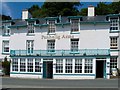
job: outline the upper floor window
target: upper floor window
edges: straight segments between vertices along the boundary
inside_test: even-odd
[[[3,53],[9,53],[9,41],[3,41]]]
[[[27,44],[26,42],[27,46],[27,53],[30,53],[28,54],[33,53],[34,45],[34,41],[32,40],[27,40]]]
[[[71,32],[78,32],[79,30],[79,19],[71,19]]]
[[[74,51],[78,51],[78,49],[79,39],[71,39],[71,51],[73,52]]]
[[[116,37],[110,37],[110,49],[117,49],[118,47],[118,38]]]
[[[8,24],[3,24],[4,28],[3,31],[3,35],[8,36],[9,36],[11,31],[10,32],[10,28],[8,28]]]
[[[118,30],[119,26],[119,22],[117,18],[113,19],[110,19],[110,30]]]
[[[48,25],[49,23],[48,33],[55,33],[55,27],[56,29],[55,24],[55,20],[49,20]]]
[[[33,34],[35,32],[34,23],[35,22],[28,22],[28,34]]]
[[[48,40],[47,43],[48,52],[55,52],[55,40]]]

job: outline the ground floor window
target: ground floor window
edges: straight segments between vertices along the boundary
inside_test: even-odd
[[[72,66],[73,62],[72,64],[72,59],[66,59],[65,66],[65,73],[72,73],[72,69],[73,67]]]
[[[111,57],[110,60],[110,68],[117,68],[117,57]]]
[[[29,72],[33,72],[33,59],[31,58],[27,60],[27,71]]]
[[[92,73],[93,69],[93,60],[91,59],[85,59],[85,73]]]
[[[82,73],[82,59],[75,59],[75,73]]]
[[[18,60],[19,59],[16,58],[12,59],[12,71],[18,71]]]
[[[22,58],[20,60],[20,70],[21,72],[25,72],[26,70],[26,59]]]
[[[63,73],[63,59],[56,59],[56,73]]]
[[[35,72],[41,72],[41,68],[40,63],[41,63],[41,59],[35,59]]]

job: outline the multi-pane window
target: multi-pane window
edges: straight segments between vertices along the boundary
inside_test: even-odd
[[[29,58],[28,60],[27,58],[27,71],[29,72],[33,72],[33,59]]]
[[[34,43],[34,41],[32,40],[27,40],[27,52],[29,53],[33,53]]]
[[[119,26],[119,22],[117,18],[112,18],[114,19],[110,19],[110,30],[118,30]]]
[[[33,34],[35,32],[34,23],[35,22],[28,22],[28,34],[31,34],[29,33]]]
[[[82,73],[82,59],[75,59],[75,73]]]
[[[55,27],[56,29],[55,24],[55,20],[49,20],[49,24],[48,33],[55,33]]]
[[[71,32],[78,32],[79,30],[79,19],[72,19],[71,22]]]
[[[63,73],[63,59],[56,59],[56,73]]]
[[[66,59],[65,66],[65,73],[72,73],[72,67],[73,63],[72,65],[72,59]]]
[[[47,43],[48,52],[54,52],[55,50],[55,40],[48,40]]]
[[[3,53],[9,53],[9,41],[3,41]]]
[[[18,59],[17,58],[13,58],[12,61],[12,71],[18,71]]]
[[[4,28],[3,31],[3,35],[8,35],[6,36],[10,35],[10,31],[11,32],[9,27],[8,29],[8,24],[3,24]]]
[[[20,70],[21,72],[25,72],[26,70],[26,60],[23,58],[21,58],[20,61]]]
[[[117,49],[118,47],[118,38],[116,37],[110,37],[110,49]]]
[[[111,57],[110,60],[110,68],[117,68],[117,57]]]
[[[92,73],[93,71],[93,60],[91,59],[85,59],[85,73]]]
[[[78,51],[78,47],[79,39],[71,39],[71,50],[72,52],[77,51]]]
[[[41,63],[41,59],[35,59],[35,72],[41,72],[41,68],[40,63]]]

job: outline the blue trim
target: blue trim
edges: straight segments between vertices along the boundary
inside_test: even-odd
[[[3,34],[2,36],[9,36],[11,35],[7,35]]]
[[[108,32],[113,33],[119,33],[120,31],[120,30],[111,30]]]
[[[80,34],[79,30],[78,32],[70,32],[70,34]]]
[[[10,72],[10,74],[31,74],[38,75],[42,75],[42,73],[38,73],[26,72]]]
[[[56,35],[56,33],[47,33],[47,35]]]
[[[9,55],[11,53],[7,52],[2,52],[3,55]]]
[[[117,52],[115,51],[119,52],[120,50],[110,50],[110,52]]]
[[[35,33],[28,33],[25,35],[30,36],[35,36]]]
[[[52,74],[55,75],[63,75],[68,76],[66,75],[73,76],[95,76],[95,74],[79,74],[73,73],[75,74]]]

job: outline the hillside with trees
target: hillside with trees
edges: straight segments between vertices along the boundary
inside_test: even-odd
[[[55,16],[60,16],[58,15],[65,16],[79,16],[77,15],[86,16],[87,14],[87,8],[84,8],[80,10],[80,6],[81,6],[83,5],[79,2],[44,2],[44,4],[40,7],[37,5],[33,5],[30,9],[29,7],[29,11],[33,17],[34,18],[46,17]],[[95,8],[96,10],[95,15],[103,15],[112,14],[116,14],[120,13],[120,1],[118,2],[113,2],[109,4],[108,4],[104,2],[102,2],[98,3],[96,7]]]

